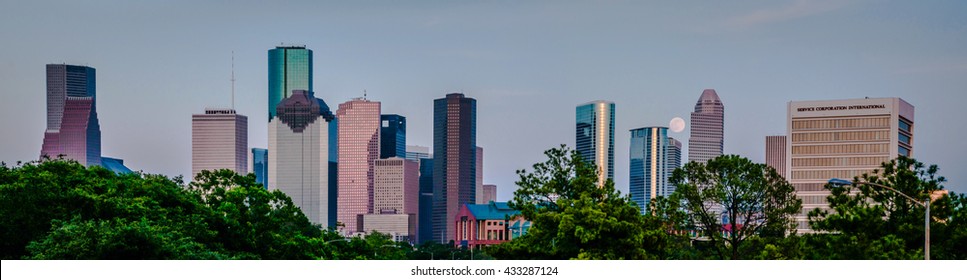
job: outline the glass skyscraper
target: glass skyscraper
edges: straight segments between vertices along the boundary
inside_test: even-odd
[[[381,115],[380,118],[381,125],[380,126],[380,158],[383,159],[395,157],[405,158],[406,154],[406,117],[394,114],[388,114],[386,115]]]
[[[101,136],[96,109],[96,76],[95,69],[91,67],[60,64],[47,64],[46,68],[47,82],[47,125],[42,146],[41,157],[57,158],[62,155],[66,159],[72,159],[86,166],[101,165]]]
[[[268,51],[268,113],[269,121],[276,116],[276,107],[280,101],[290,96],[292,90],[307,90],[311,98],[313,94],[312,77],[312,51],[303,46],[280,46]]]
[[[337,221],[345,225],[344,233],[352,233],[358,231],[358,215],[372,213],[374,201],[374,175],[375,161],[379,159],[380,145],[380,114],[381,106],[380,102],[368,100],[364,98],[355,98],[339,105],[335,116],[339,120],[338,131],[338,169]]]
[[[443,242],[453,239],[455,230],[455,218],[462,204],[473,204],[476,199],[476,103],[475,99],[466,97],[461,93],[449,93],[446,97],[434,100],[433,153],[433,200],[433,239]]]
[[[434,227],[432,222],[433,204],[433,158],[419,158],[420,165],[419,184],[419,190],[420,194],[419,201],[418,228],[418,242],[422,243],[433,240],[433,231]],[[435,240],[440,242],[440,239]]]
[[[291,198],[293,203],[303,211],[310,222],[326,227],[334,226],[336,221],[332,219],[332,205],[335,203],[331,188],[331,175],[329,158],[330,120],[320,113],[321,100],[311,97],[306,90],[297,90],[277,105],[277,116],[269,123],[268,134],[268,190],[280,190]]]
[[[678,157],[674,153],[680,150],[680,143],[676,146],[672,141],[679,142],[667,136],[668,127],[645,127],[630,130],[631,134],[630,153],[630,180],[629,191],[632,201],[636,203],[642,214],[646,213],[651,199],[660,196],[668,196],[675,190],[668,182],[671,173],[680,159],[680,151]]]
[[[252,160],[253,172],[256,177],[256,182],[263,185],[266,189],[268,185],[268,150],[259,148],[251,148],[252,156]]]
[[[724,116],[724,106],[722,102],[714,89],[705,89],[697,102],[695,106],[695,110],[691,115],[690,135],[689,142],[688,160],[704,163],[723,154]]]
[[[576,106],[576,149],[583,159],[594,164],[599,169],[598,186],[603,186],[608,178],[613,180],[614,176],[614,137],[615,103],[608,101],[604,101],[598,100]]]

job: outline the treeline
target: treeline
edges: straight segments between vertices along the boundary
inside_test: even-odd
[[[885,163],[876,172],[856,178],[853,186],[826,185],[830,210],[815,209],[808,212],[809,226],[815,233],[799,234],[794,215],[803,212],[802,203],[789,183],[772,168],[735,155],[724,155],[705,163],[691,162],[676,170],[670,180],[676,191],[667,197],[653,197],[644,216],[630,197],[618,193],[610,179],[602,188],[596,185],[596,168],[582,160],[576,152],[563,146],[546,151],[547,161],[533,165],[532,171],[520,170],[512,206],[521,209],[523,217],[533,223],[527,235],[510,242],[487,248],[488,253],[498,259],[756,259],[924,259],[924,207],[917,204],[936,194],[930,205],[930,259],[967,259],[967,196],[953,193],[941,196],[945,179],[938,175],[939,168],[904,157]],[[912,202],[900,194],[867,183],[890,187],[918,201]]]
[[[268,191],[256,183],[253,175],[243,176],[228,170],[201,173],[195,183],[184,185],[181,178],[136,173],[119,175],[100,167],[87,168],[73,161],[49,160],[10,167],[5,164],[0,165],[0,258],[5,259],[432,259],[471,259],[470,252],[456,249],[451,246],[432,243],[414,247],[404,242],[393,242],[387,235],[373,234],[363,238],[344,238],[332,229],[322,229],[312,224],[284,193],[277,191]]]

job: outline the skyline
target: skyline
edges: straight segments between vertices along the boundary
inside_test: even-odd
[[[432,100],[454,91],[478,99],[478,145],[487,151],[483,183],[499,185],[498,200],[508,200],[515,189],[516,171],[539,161],[543,151],[563,143],[573,148],[573,106],[595,99],[613,100],[616,105],[615,187],[628,194],[628,128],[666,125],[673,116],[689,120],[688,113],[703,89],[714,88],[729,107],[725,122],[725,154],[738,154],[764,163],[764,136],[785,134],[786,102],[874,97],[901,97],[919,109],[915,159],[939,166],[950,190],[966,192],[967,149],[954,140],[967,136],[963,121],[967,67],[967,19],[955,12],[967,9],[962,2],[902,3],[790,1],[750,7],[742,4],[709,3],[686,9],[671,3],[643,4],[618,2],[602,5],[590,3],[462,3],[304,4],[254,4],[217,16],[223,6],[200,2],[196,10],[183,9],[187,2],[123,4],[89,3],[18,3],[0,8],[0,35],[8,44],[0,61],[0,86],[5,101],[0,107],[6,117],[0,128],[8,134],[0,150],[0,159],[10,164],[38,158],[44,131],[44,64],[61,62],[87,65],[98,69],[98,112],[102,133],[103,154],[124,159],[131,169],[174,176],[191,174],[190,116],[208,107],[226,107],[230,102],[231,51],[236,51],[236,110],[253,119],[265,118],[267,80],[265,52],[282,42],[304,44],[315,52],[314,93],[329,104],[340,104],[367,91],[371,99],[384,103],[384,113],[408,117],[408,144],[432,147]],[[265,123],[250,122],[250,147],[266,148]],[[91,15],[69,26],[46,21],[40,11],[54,17],[77,13]],[[281,24],[268,21],[285,12],[296,13]],[[687,132],[669,134],[687,144]],[[276,30],[279,25],[303,25],[292,30]],[[506,141],[508,134],[528,141]]]

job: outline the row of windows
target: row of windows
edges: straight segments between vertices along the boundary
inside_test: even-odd
[[[867,157],[835,157],[813,158],[796,158],[792,159],[792,167],[819,167],[842,166],[878,166],[884,162],[889,161],[889,157],[885,156],[871,156]]]
[[[856,131],[834,132],[824,132],[802,133],[793,133],[793,143],[808,142],[820,142],[843,141],[864,141],[885,140],[889,140],[889,130],[880,130],[878,131]]]
[[[798,183],[794,185],[796,191],[802,191],[806,192],[821,191],[825,190],[824,187],[825,183]],[[840,178],[843,179],[851,180],[853,178]]]
[[[792,171],[792,178],[798,180],[828,180],[833,178],[846,179],[850,179],[856,176],[871,172],[871,170],[807,170],[805,171]]]
[[[798,146],[793,146],[792,153],[795,155],[830,155],[853,154],[866,154],[889,153],[889,144],[841,144],[837,145],[833,145]]]
[[[872,117],[848,119],[831,119],[809,120],[795,120],[792,122],[793,130],[827,129],[865,128],[888,128],[890,125],[889,116],[883,117]]]

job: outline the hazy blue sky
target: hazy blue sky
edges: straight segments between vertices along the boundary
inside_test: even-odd
[[[498,199],[510,199],[516,178],[514,171],[544,160],[543,151],[561,144],[574,145],[574,106],[600,98],[616,102],[616,181],[618,189],[627,192],[629,128],[667,124],[674,116],[687,119],[703,89],[715,88],[726,106],[725,152],[764,161],[764,136],[784,133],[787,101],[899,96],[916,106],[915,158],[939,166],[950,190],[967,192],[967,109],[967,1],[479,1],[298,1],[275,3],[256,1],[2,1],[0,5],[0,132],[0,161],[13,162],[38,158],[45,127],[45,63],[83,64],[97,68],[97,93],[103,155],[122,158],[131,169],[174,176],[191,172],[190,116],[209,107],[224,107],[230,104],[231,52],[235,52],[237,111],[249,117],[250,146],[266,147],[267,51],[279,44],[303,44],[314,51],[314,91],[333,108],[366,90],[370,99],[382,102],[383,111],[408,117],[408,144],[432,146],[432,100],[454,91],[477,99],[478,144],[485,148],[484,182],[498,184]],[[670,135],[687,143],[687,131]]]

